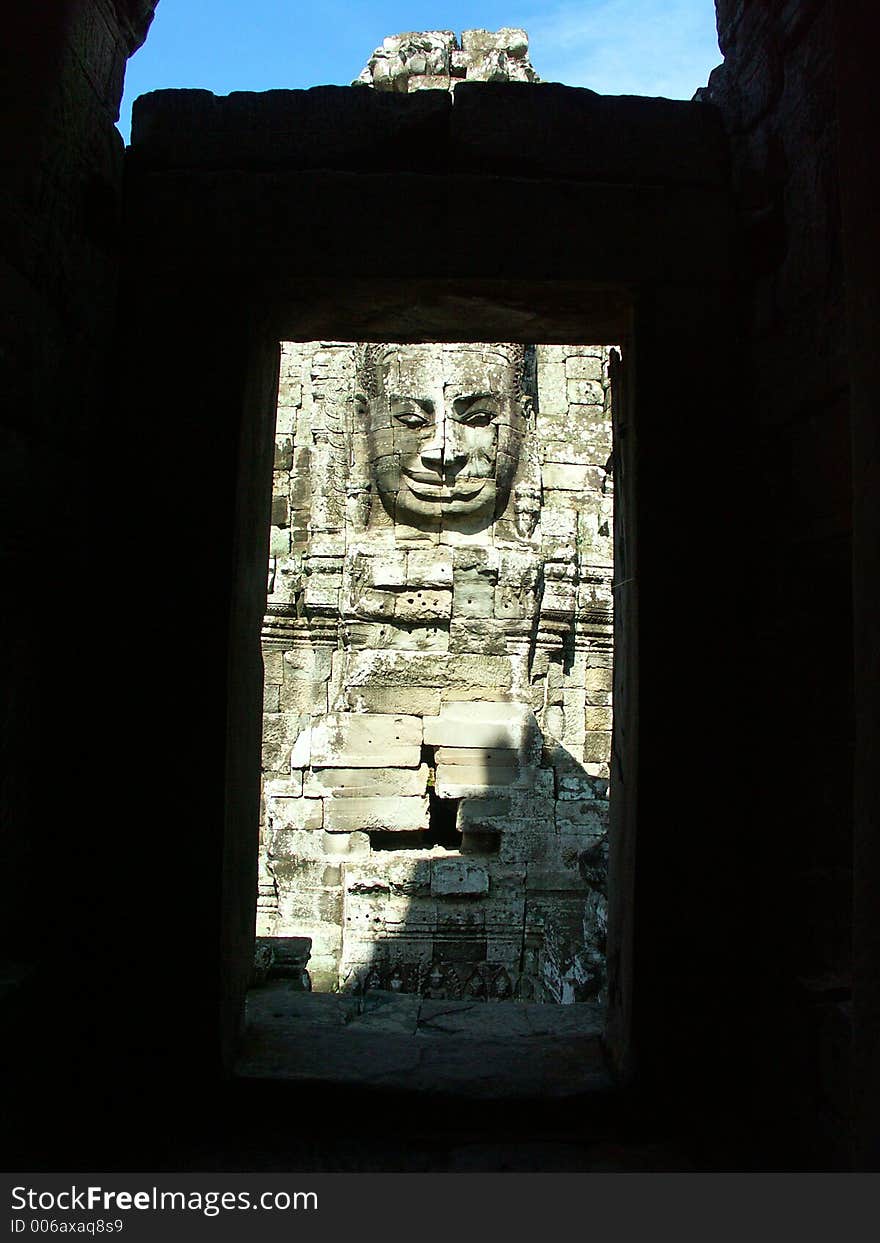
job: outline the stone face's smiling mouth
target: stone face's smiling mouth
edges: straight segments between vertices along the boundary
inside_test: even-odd
[[[487,478],[458,477],[448,483],[442,480],[439,476],[426,473],[403,470],[401,474],[411,492],[420,499],[438,501],[457,499],[469,499],[477,495],[484,488]]]

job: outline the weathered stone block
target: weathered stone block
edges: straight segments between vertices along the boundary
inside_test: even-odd
[[[366,833],[358,831],[349,833],[325,830],[322,836],[322,846],[324,854],[328,856],[348,859],[369,857],[370,851],[369,839]]]
[[[382,830],[389,831],[416,831],[428,829],[428,799],[416,797],[351,797],[324,800],[324,828],[328,833]],[[318,805],[317,800],[303,800],[310,805]]]
[[[422,741],[422,719],[414,716],[395,716],[380,714],[330,714],[316,720],[313,726],[311,744],[311,761],[314,767],[375,767],[378,757],[388,767],[419,767]]]
[[[303,792],[306,798],[332,797],[337,798],[368,797],[403,797],[424,795],[427,789],[428,767],[423,764],[414,769],[395,768],[323,768],[307,772],[304,777]]]
[[[512,672],[510,659],[506,657],[462,654],[453,656],[430,652],[381,651],[377,652],[353,652],[348,655],[345,681],[348,686],[376,686],[389,687],[421,686],[446,688],[469,688],[475,686],[488,688],[507,689],[511,686]]]
[[[569,403],[567,388],[567,379],[564,361],[557,361],[542,363],[539,355],[539,392],[540,396],[539,417],[547,415],[567,415]]]
[[[454,860],[434,860],[432,869],[431,892],[434,897],[455,896],[483,896],[489,893],[489,877],[485,867],[462,859]]]
[[[557,797],[560,801],[603,799],[607,797],[609,784],[608,778],[591,775],[579,767],[570,771],[561,771],[557,773],[557,785],[556,789]]]
[[[448,635],[448,646],[450,653],[471,653],[478,651],[485,655],[507,655],[507,637],[504,628],[494,619],[478,619],[453,616]],[[503,616],[496,607],[496,614],[499,619]]]
[[[271,510],[271,523],[273,527],[287,527],[289,524],[289,517],[290,509],[288,495],[273,495]]]
[[[577,869],[576,859],[572,859],[569,867],[561,863],[529,863],[526,875],[526,888],[528,892],[550,893],[583,891],[587,888]]]
[[[423,625],[406,623],[350,622],[345,623],[346,644],[353,650],[367,650],[426,651],[445,652],[449,649],[449,635],[447,630],[429,622]]]
[[[480,29],[471,29],[463,31],[461,37],[462,51],[470,58],[497,50],[503,50],[513,58],[522,60],[528,53],[528,36],[525,30],[518,28],[501,28],[496,32]]]
[[[545,488],[583,492],[588,491],[599,491],[605,478],[605,471],[598,466],[551,462],[545,462],[542,468],[542,479]]]
[[[424,895],[430,893],[431,859],[410,856],[406,858],[393,857],[386,870],[391,892],[396,895],[409,896]]]
[[[296,798],[302,795],[303,789],[303,776],[302,771],[296,770],[282,778],[274,778],[266,779],[264,785],[264,796],[268,803],[272,798]]]
[[[428,588],[451,588],[453,579],[453,569],[452,550],[441,545],[426,549],[410,549],[407,554],[407,581]]]
[[[612,726],[612,711],[610,707],[596,706],[587,706],[585,710],[585,726],[588,731],[609,731]]]
[[[353,566],[353,573],[362,573],[364,583],[369,586],[388,589],[405,587],[407,583],[407,564],[406,553],[400,550],[389,548],[370,556],[358,551]]]
[[[327,608],[338,609],[342,578],[341,574],[332,574],[310,575],[305,579],[303,597],[306,608],[310,609]]]
[[[486,798],[482,797],[469,797],[459,805],[456,826],[459,831],[464,832],[484,830],[489,831],[498,831],[510,817],[511,803],[509,798],[500,796]]]
[[[540,733],[532,711],[523,705],[491,702],[444,703],[439,717],[426,719],[424,726],[424,742],[430,745],[451,747],[460,746],[491,749],[498,748],[517,751],[524,754],[540,746]]]
[[[503,746],[489,748],[485,747],[455,746],[442,746],[436,748],[435,759],[437,764],[473,767],[486,766],[491,763],[516,766],[517,758],[511,748]]]
[[[268,684],[280,684],[283,680],[283,653],[279,650],[263,649],[264,681]]]
[[[285,527],[272,526],[270,530],[269,555],[280,558],[288,556],[290,552],[291,540],[291,536],[289,528]]]
[[[291,436],[287,435],[276,437],[275,444],[275,449],[273,469],[287,471],[291,470],[293,463],[293,440]]]
[[[308,679],[298,679],[288,678],[280,688],[280,705],[282,710],[302,714],[317,714],[326,713],[328,706],[327,683],[323,681],[315,681]]]
[[[607,832],[609,811],[608,801],[602,800],[569,801],[557,803],[556,812],[556,824],[557,832],[570,835],[580,833],[585,835],[597,837]]]
[[[372,687],[361,687],[347,690],[347,700],[352,710],[359,713],[396,714],[404,713],[415,716],[435,716],[439,713],[441,704],[441,693],[439,688],[430,688],[418,687],[395,689]]]
[[[316,682],[327,681],[332,669],[332,648],[305,648],[305,645],[286,650],[282,665],[285,666],[285,681],[303,679]]]
[[[604,400],[604,390],[601,383],[595,380],[568,378],[567,383],[567,392],[569,404],[586,405],[601,405]]]
[[[268,856],[275,860],[282,857],[317,863],[324,859],[325,852],[322,840],[322,834],[313,828],[296,828],[279,823],[276,827],[267,826],[265,834],[265,845]]]
[[[301,796],[287,796],[275,795],[267,798],[267,813],[274,832],[281,827],[303,830],[314,830],[322,827],[323,819],[322,806],[314,800],[305,799]]]
[[[456,617],[489,618],[493,616],[495,594],[494,579],[482,575],[477,571],[455,571],[453,612]]]
[[[403,589],[394,596],[394,617],[399,620],[412,622],[444,618],[449,618],[452,610],[452,592],[448,590],[433,590],[425,588]]]
[[[565,361],[566,377],[570,379],[603,381],[603,358],[594,355],[572,354],[567,357]]]
[[[291,770],[298,769],[304,769],[309,766],[311,753],[311,721],[309,716],[305,715],[297,718],[297,731],[289,757],[289,766]]]
[[[283,713],[263,713],[263,732],[262,761],[264,770],[282,772],[289,768],[291,751],[301,731],[300,718],[294,714]]]
[[[584,742],[583,753],[585,762],[599,763],[600,762],[609,762],[611,754],[611,732],[594,732],[587,735]]]
[[[601,690],[611,692],[613,685],[613,671],[611,667],[598,667],[592,664],[585,669],[584,676],[584,687],[589,690]]]
[[[498,763],[472,765],[437,765],[435,791],[440,798],[463,798],[482,795],[486,790],[503,789],[512,785],[519,775],[519,769],[514,765],[505,765]]]

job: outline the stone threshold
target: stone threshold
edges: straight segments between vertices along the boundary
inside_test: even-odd
[[[298,992],[285,980],[250,991],[247,1006],[247,1026],[234,1074],[241,1079],[270,1079],[393,1089],[413,1093],[487,1099],[559,1099],[612,1091],[615,1085],[606,1064],[601,1037],[604,1021],[603,1007],[594,1003],[560,1005],[507,1001],[498,1002],[434,999],[375,990],[362,999],[348,994],[322,994]]]

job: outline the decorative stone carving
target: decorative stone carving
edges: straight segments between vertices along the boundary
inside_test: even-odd
[[[366,67],[352,85],[365,85],[381,91],[408,92],[423,89],[453,89],[457,81],[536,82],[540,81],[528,58],[528,34],[519,28],[503,28],[496,32],[477,29],[463,31],[460,43],[453,31],[408,32],[385,38],[381,46],[376,48]]]
[[[358,380],[363,390],[357,395],[365,424],[369,468],[383,506],[393,522],[425,530],[455,529],[482,530],[503,513],[508,501],[531,409],[531,398],[523,391],[524,347],[514,345],[366,345],[359,355]]]

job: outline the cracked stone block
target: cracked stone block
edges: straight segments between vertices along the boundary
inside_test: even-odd
[[[416,768],[420,765],[422,738],[422,718],[414,716],[393,716],[381,714],[353,714],[338,713],[316,718],[312,728],[311,747],[311,762],[314,767],[375,767],[377,757],[381,757],[384,766]]]

